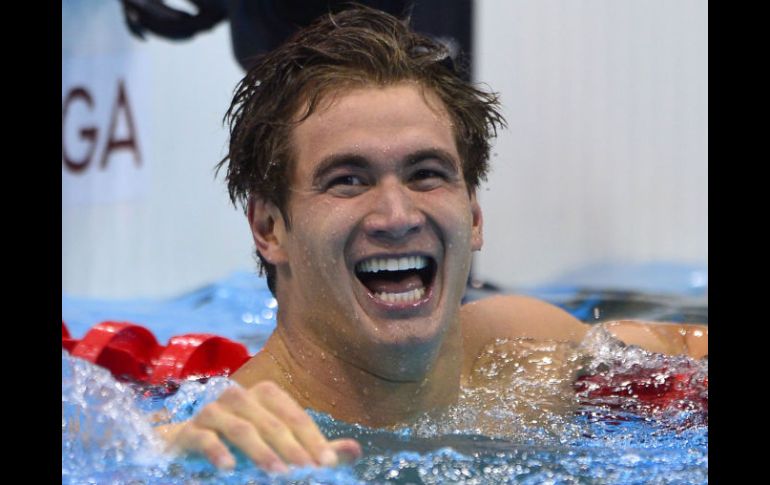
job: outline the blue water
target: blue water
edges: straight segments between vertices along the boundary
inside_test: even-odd
[[[327,415],[313,413],[322,430],[330,437],[354,437],[361,442],[365,455],[355,463],[331,469],[293,469],[285,475],[268,475],[240,456],[232,472],[219,472],[201,458],[165,456],[146,418],[149,411],[165,409],[177,420],[188,417],[232,383],[223,378],[213,378],[205,383],[187,382],[172,396],[159,395],[146,388],[116,382],[107,371],[62,353],[62,483],[166,484],[170,483],[231,484],[280,483],[445,483],[598,484],[602,483],[655,484],[707,484],[708,458],[707,412],[695,406],[644,413],[586,405],[567,416],[545,415],[535,424],[521,422],[503,405],[496,413],[465,408],[454,409],[443,418],[426,416],[410,426],[388,432],[335,421]],[[191,332],[212,332],[243,342],[255,353],[275,326],[275,302],[260,279],[241,273],[172,300],[102,301],[63,297],[62,315],[74,338],[80,338],[92,325],[106,319],[131,321],[149,327],[162,344],[175,334]],[[650,366],[655,358],[633,349],[599,348],[596,352]],[[515,422],[515,432],[479,434],[472,426],[474,417],[483,413],[486,419],[498,419],[501,431]],[[651,300],[644,310],[676,312],[676,305]],[[565,308],[583,311],[589,297],[561,301]],[[691,312],[689,303],[681,307]],[[593,345],[606,345],[599,339]]]

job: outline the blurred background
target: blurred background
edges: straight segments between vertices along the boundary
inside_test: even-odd
[[[593,281],[614,287],[657,278],[657,287],[670,283],[706,289],[708,245],[708,81],[707,2],[703,0],[514,0],[469,0],[461,2],[417,1],[412,11],[420,29],[471,53],[473,79],[500,93],[510,129],[501,132],[495,144],[490,178],[479,193],[485,217],[485,245],[474,261],[473,278],[508,289]],[[268,45],[285,34],[286,25],[310,17],[300,1],[174,1],[64,0],[62,8],[62,293],[85,298],[173,297],[239,271],[256,271],[251,238],[243,213],[231,205],[222,178],[214,179],[214,166],[226,153],[227,131],[221,122],[246,61],[257,44]],[[372,2],[401,8],[405,2]]]

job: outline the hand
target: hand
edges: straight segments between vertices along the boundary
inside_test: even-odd
[[[246,454],[258,466],[270,472],[284,472],[288,470],[287,465],[312,466],[335,466],[341,462],[351,462],[362,455],[360,444],[352,439],[341,439],[329,441],[324,437],[312,419],[296,401],[272,381],[262,381],[247,390],[239,386],[234,386],[224,391],[218,400],[206,406],[189,421],[162,426],[156,428],[164,440],[173,448],[183,451],[201,453],[212,463],[220,469],[232,469],[236,461],[223,441],[225,439]]]

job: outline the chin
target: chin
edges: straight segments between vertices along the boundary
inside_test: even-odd
[[[376,355],[380,362],[388,361],[387,368],[399,369],[394,373],[398,375],[412,374],[416,377],[421,376],[432,365],[444,339],[448,324],[439,318],[422,318],[418,319],[396,320],[372,322],[370,341],[372,345],[371,351],[366,353],[365,358]]]

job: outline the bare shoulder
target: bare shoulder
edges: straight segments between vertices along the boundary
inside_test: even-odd
[[[535,298],[516,295],[500,295],[465,304],[459,312],[463,337],[464,366],[466,370],[471,368],[473,363],[486,347],[497,339],[519,339],[526,338],[541,341],[581,342],[591,326],[581,322],[559,307]],[[649,351],[674,355],[688,355],[693,358],[701,358],[708,355],[708,326],[701,324],[689,324],[627,320],[605,322],[601,324],[614,336],[628,345],[636,345]]]
[[[517,295],[499,295],[466,304],[461,307],[460,316],[464,342],[464,349],[466,360],[476,358],[487,344],[501,338],[531,338],[537,340],[554,340],[579,342],[585,335],[589,327],[559,307],[535,298]]]

